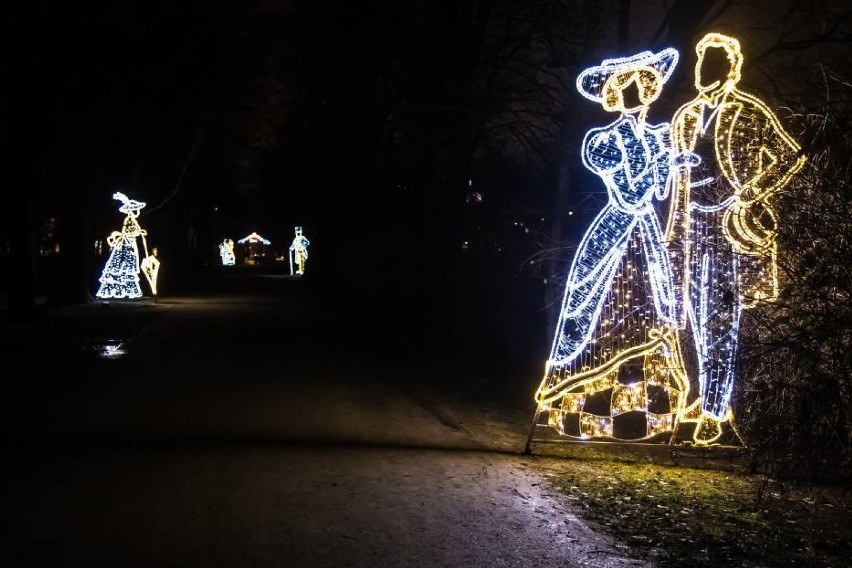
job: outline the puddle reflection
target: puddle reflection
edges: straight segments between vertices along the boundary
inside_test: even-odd
[[[123,348],[123,342],[118,340],[107,340],[105,341],[90,342],[87,346],[88,349],[96,353],[101,359],[116,359],[128,353]]]

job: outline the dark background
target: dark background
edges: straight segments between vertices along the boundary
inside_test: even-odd
[[[5,234],[10,306],[30,289],[51,302],[90,301],[106,253],[92,245],[119,227],[122,217],[110,195],[117,189],[147,204],[139,219],[161,260],[160,295],[190,293],[204,286],[205,268],[219,263],[217,245],[225,236],[237,240],[253,230],[285,247],[298,223],[312,242],[308,276],[348,309],[353,329],[364,319],[408,328],[408,333],[443,331],[457,343],[487,350],[492,337],[544,355],[534,330],[542,328],[543,278],[523,266],[533,247],[524,227],[540,222],[554,174],[547,167],[556,151],[542,146],[537,168],[483,148],[486,112],[507,104],[500,94],[476,85],[486,65],[495,68],[494,53],[484,54],[488,6],[472,2],[136,2],[131,0],[75,5],[57,2],[22,3],[8,15],[13,30],[8,132],[15,179],[25,188],[10,196]],[[551,9],[542,2],[530,16],[540,22]]]
[[[369,323],[423,341],[447,341],[445,348],[520,361],[538,370],[550,347],[550,330],[574,246],[606,198],[598,179],[583,169],[577,150],[585,129],[614,119],[575,93],[574,80],[581,69],[617,54],[675,46],[683,58],[648,120],[663,121],[692,94],[693,44],[709,29],[740,35],[746,51],[745,86],[754,87],[774,106],[824,97],[824,85],[807,83],[810,77],[825,78],[825,63],[848,65],[848,13],[830,3],[730,3],[684,0],[667,7],[657,2],[569,0],[350,1],[254,0],[144,2],[137,0],[107,0],[83,3],[11,1],[5,15],[7,25],[2,130],[7,159],[0,258],[10,315],[25,317],[35,303],[91,301],[106,254],[94,246],[121,225],[114,190],[147,203],[139,219],[161,261],[160,293],[164,296],[203,291],[207,272],[219,262],[217,246],[224,238],[238,239],[255,230],[283,249],[299,224],[311,242],[308,278],[344,310],[343,326],[349,333]]]

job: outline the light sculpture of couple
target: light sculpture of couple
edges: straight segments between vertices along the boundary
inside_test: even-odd
[[[234,244],[233,240],[229,238],[225,238],[218,246],[222,265],[227,266],[231,266],[235,265],[235,257]]]
[[[639,441],[655,438],[673,442],[680,426],[691,424],[691,441],[706,445],[718,440],[724,423],[732,421],[730,403],[735,377],[739,322],[743,309],[774,298],[777,292],[775,216],[767,200],[804,164],[798,146],[763,102],[737,89],[743,62],[738,40],[711,32],[696,45],[695,98],[681,107],[670,123],[647,124],[646,114],[678,62],[677,50],[645,51],[629,57],[608,59],[578,75],[576,87],[584,97],[619,115],[613,123],[589,130],[582,143],[583,164],[602,179],[609,201],[593,221],[578,248],[569,272],[554,337],[543,379],[535,395],[537,409],[530,440],[541,416],[547,416],[546,426],[569,438]],[[707,56],[719,56],[728,68],[714,76]],[[658,203],[668,202],[668,215],[658,214]]]

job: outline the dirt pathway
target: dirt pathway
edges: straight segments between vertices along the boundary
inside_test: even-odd
[[[280,447],[257,445],[108,449],[16,461],[11,468],[26,478],[17,480],[13,504],[21,507],[26,543],[15,566],[48,566],[67,565],[140,567],[219,566],[367,567],[392,566],[507,567],[648,566],[630,558],[629,551],[588,527],[571,512],[575,504],[551,491],[534,458],[489,453],[411,449],[327,446]]]
[[[319,324],[295,336],[294,303],[206,299],[162,304],[165,313],[134,335],[122,357],[92,365],[86,380],[72,381],[73,374],[44,375],[45,388],[28,390],[6,432],[16,443],[9,456],[5,501],[18,518],[7,552],[14,557],[9,566],[168,567],[338,567],[499,567],[648,566],[631,557],[631,551],[576,518],[577,503],[549,489],[547,458],[522,455],[529,415],[486,396],[467,398],[453,371],[401,363],[381,365],[381,359],[311,347],[329,339]]]

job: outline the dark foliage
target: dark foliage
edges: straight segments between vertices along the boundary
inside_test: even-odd
[[[809,163],[778,200],[779,224],[779,275],[782,288],[777,302],[747,313],[742,358],[743,385],[739,398],[741,422],[751,442],[758,450],[758,465],[781,477],[834,478],[849,480],[852,473],[852,274],[849,269],[852,258],[852,143],[848,114],[835,106],[822,115],[812,114],[806,119]]]
[[[653,464],[644,460],[595,458],[587,455],[584,460],[572,459],[552,468],[552,483],[577,504],[583,518],[608,531],[627,547],[650,559],[660,567],[707,566],[779,567],[800,566],[831,568],[849,565],[848,524],[852,510],[848,488],[810,483],[775,482],[762,475],[750,475],[737,471]]]

